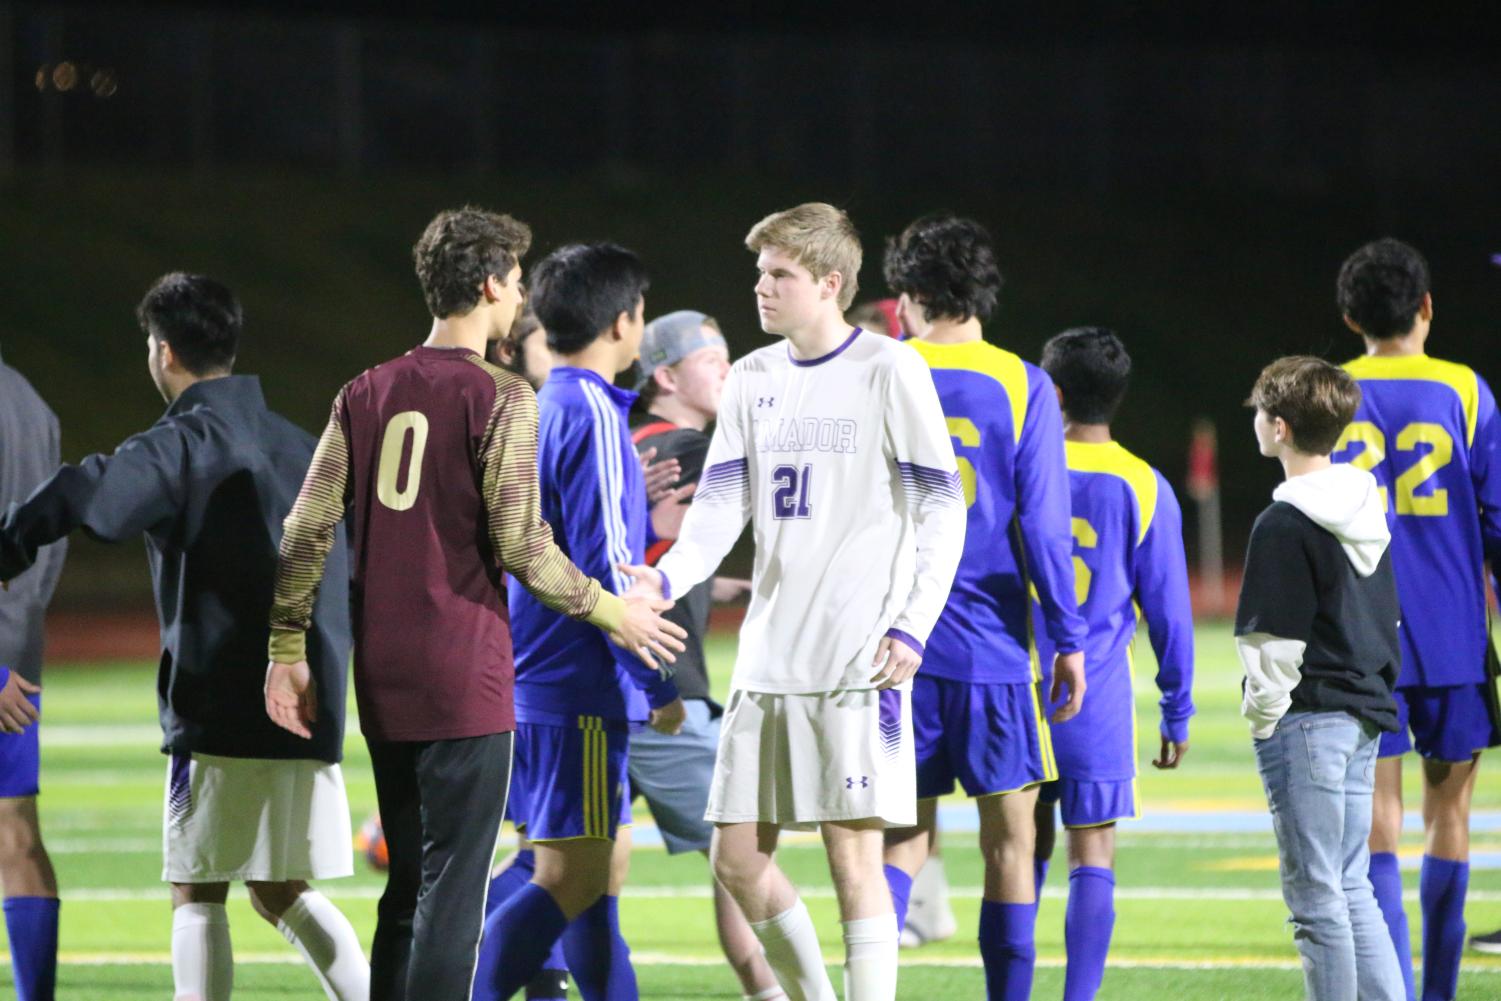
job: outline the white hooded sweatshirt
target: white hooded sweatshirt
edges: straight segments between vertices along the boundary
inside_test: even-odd
[[[1274,490],[1273,499],[1291,504],[1319,526],[1336,537],[1356,573],[1365,578],[1374,572],[1391,540],[1378,484],[1372,474],[1348,464],[1335,464],[1317,471],[1289,478]],[[1291,704],[1291,693],[1302,679],[1301,667],[1307,642],[1260,632],[1236,637],[1237,651],[1247,675],[1241,713],[1250,723],[1253,736],[1259,739],[1269,738]]]

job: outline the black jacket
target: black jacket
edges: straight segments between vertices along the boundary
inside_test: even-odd
[[[117,542],[144,532],[161,629],[158,693],[164,752],[199,752],[231,757],[339,761],[342,750],[347,665],[350,645],[347,554],[342,537],[335,542],[308,636],[308,660],[314,674],[319,708],[311,742],[276,727],[265,714],[263,695],[269,616],[283,522],[299,491],[316,443],[314,437],[267,409],[257,377],[231,376],[197,382],[178,397],[152,428],[123,442],[113,455],[91,455],[77,465],[65,465],[0,522],[0,579],[13,576],[32,563],[39,547],[80,527],[99,540]]]

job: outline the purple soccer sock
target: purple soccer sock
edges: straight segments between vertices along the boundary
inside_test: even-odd
[[[1403,883],[1397,856],[1389,851],[1370,854],[1369,876],[1375,897],[1391,936],[1403,977],[1407,1001],[1416,1001],[1409,925],[1403,902]]]
[[[485,904],[485,913],[487,918],[531,880],[535,870],[535,853],[530,850],[524,850],[517,853],[513,863],[490,881]]]
[[[9,939],[13,976],[19,1001],[53,1001],[55,988],[57,957],[59,900],[54,897],[12,897],[4,900],[3,909]]]
[[[1045,884],[1050,864],[1050,860],[1046,858],[1034,858],[1034,870],[1035,900],[1040,905],[1042,890]]]
[[[1070,871],[1068,900],[1065,919],[1065,941],[1067,958],[1063,1001],[1092,1001],[1101,985],[1115,920],[1113,904],[1115,885],[1114,872],[1108,868],[1081,866]]]
[[[1422,1001],[1452,1001],[1456,996],[1458,972],[1466,934],[1464,909],[1470,864],[1424,855],[1420,875],[1420,898],[1423,915],[1423,956]]]
[[[570,923],[563,935],[563,946],[569,969],[583,1001],[636,1001],[639,997],[636,977],[630,959],[630,951],[620,931],[617,896],[604,895]]]
[[[564,913],[548,892],[534,883],[527,883],[511,895],[507,902],[487,918],[482,938],[472,996],[474,1001],[505,1001],[522,989],[542,967],[550,949],[568,925]]]
[[[982,900],[979,926],[979,946],[984,966],[988,1001],[1026,1001],[1030,998],[1035,964],[1035,927],[1037,904],[1014,904]]]
[[[898,867],[887,864],[883,869],[893,902],[897,922],[898,934],[904,929],[912,890],[913,878]]]

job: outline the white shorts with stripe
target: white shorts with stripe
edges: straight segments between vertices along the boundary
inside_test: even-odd
[[[163,820],[163,880],[176,883],[273,882],[335,878],[354,874],[350,812],[339,765],[321,761],[232,758],[198,753],[176,754],[169,757]]]
[[[733,691],[724,718],[706,818],[715,823],[765,822],[793,829],[812,829],[821,821],[880,819],[892,828],[916,824],[916,782],[910,686],[883,691],[859,690],[814,694],[785,694]]]

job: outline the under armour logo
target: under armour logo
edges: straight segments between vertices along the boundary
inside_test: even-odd
[[[767,397],[758,397],[756,405],[758,408],[765,407],[770,407],[774,405],[775,397],[773,396],[769,396]]]
[[[851,790],[857,787],[862,788],[869,788],[869,780],[867,776],[862,776],[854,777],[846,777],[846,788]]]

